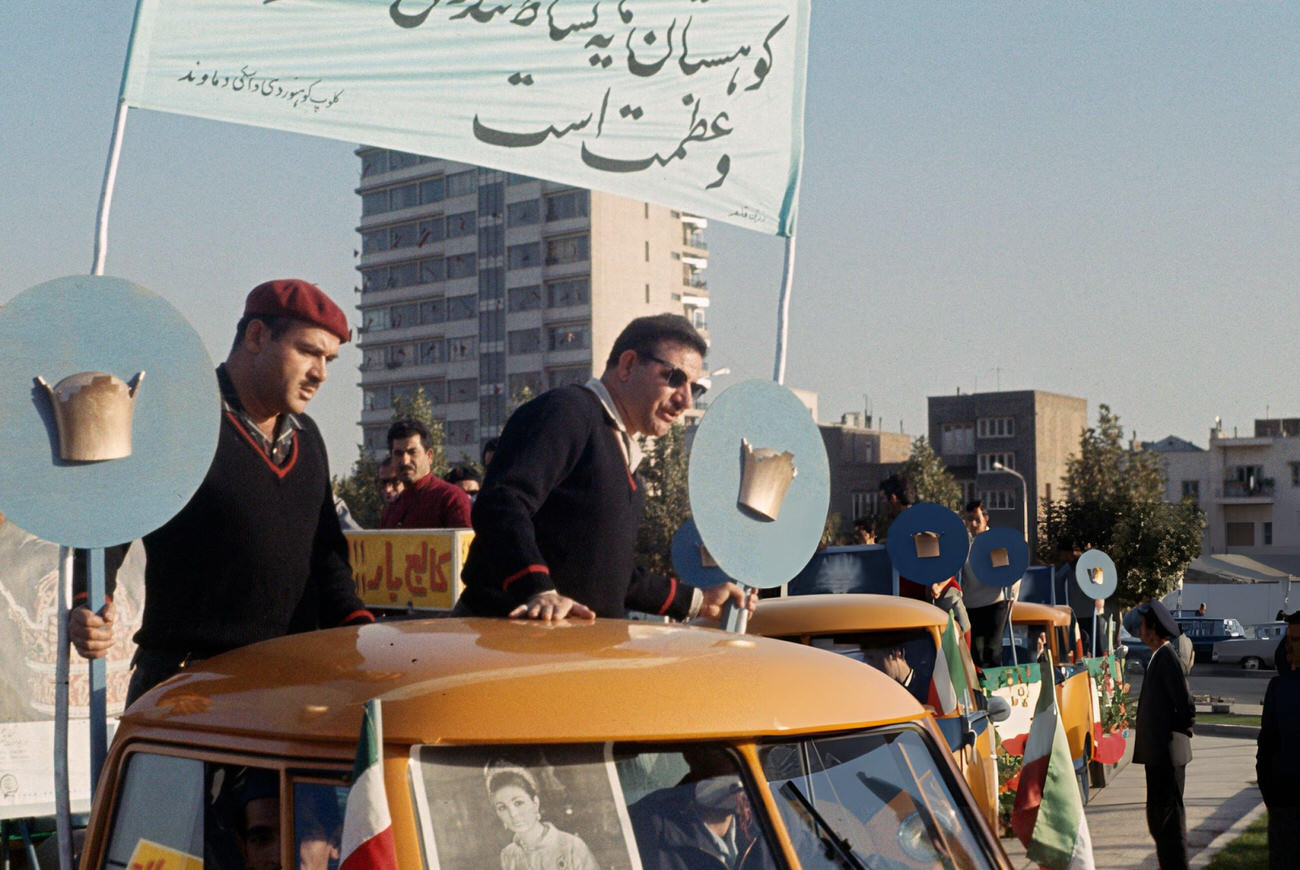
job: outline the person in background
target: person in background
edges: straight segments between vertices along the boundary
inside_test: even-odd
[[[1268,847],[1270,868],[1294,867],[1300,858],[1300,790],[1295,786],[1300,780],[1300,674],[1290,663],[1300,660],[1300,611],[1286,617],[1287,625],[1283,639],[1284,653],[1277,657],[1278,675],[1270,680],[1265,694],[1258,738],[1256,771],[1260,791],[1268,812]]]
[[[434,455],[429,430],[423,423],[413,419],[404,419],[391,424],[387,434],[387,441],[397,474],[403,484],[403,491],[394,501],[385,507],[380,524],[381,529],[412,528],[467,528],[470,524],[470,499],[463,489],[446,482],[432,472]]]
[[[392,505],[402,493],[404,489],[404,483],[398,475],[392,455],[388,455],[380,463],[378,477],[381,499],[385,505]]]
[[[446,482],[458,486],[468,494],[472,502],[481,489],[482,476],[478,470],[471,465],[463,464],[452,468],[443,478]]]
[[[853,522],[852,543],[856,545],[872,545],[876,544],[875,521],[874,517],[864,516],[856,518]]]
[[[1003,638],[1013,601],[1019,593],[1020,585],[1019,579],[1009,588],[988,585],[979,582],[968,561],[962,568],[962,592],[971,627],[971,650],[974,663],[981,668],[1001,667]],[[989,528],[989,520],[981,500],[975,499],[965,505],[965,521],[968,533],[972,540]]]

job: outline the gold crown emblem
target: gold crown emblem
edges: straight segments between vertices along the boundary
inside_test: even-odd
[[[1101,585],[1105,584],[1105,573],[1103,568],[1099,566],[1087,568],[1087,572],[1091,580],[1094,584]]]
[[[144,371],[138,372],[130,385],[112,374],[98,371],[88,371],[67,376],[52,387],[41,377],[35,378],[50,396],[58,432],[60,458],[72,461],[98,461],[124,458],[131,455],[134,400],[145,375]]]
[[[740,506],[770,521],[777,520],[785,495],[797,474],[792,451],[779,452],[772,448],[753,448],[746,439],[742,438],[742,452],[743,464],[740,493],[738,500]]]

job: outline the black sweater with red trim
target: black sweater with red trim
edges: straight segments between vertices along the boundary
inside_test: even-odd
[[[516,410],[508,421],[471,514],[475,534],[462,575],[466,588],[461,602],[474,613],[502,616],[537,592],[553,589],[586,605],[602,617],[622,617],[631,609],[685,618],[691,604],[693,588],[638,567],[633,556],[644,499],[640,481],[630,474],[615,430],[595,393],[577,385],[553,389]]]
[[[223,414],[215,457],[202,484],[180,513],[143,539],[146,553],[144,614],[135,641],[142,647],[206,657],[264,639],[372,618],[357,595],[348,560],[347,546],[333,506],[325,445],[313,421],[302,414],[289,461],[277,469],[228,413]]]

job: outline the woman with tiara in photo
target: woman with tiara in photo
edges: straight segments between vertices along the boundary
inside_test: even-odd
[[[501,850],[500,857],[502,870],[599,870],[599,865],[590,850],[579,836],[561,831],[549,822],[542,821],[536,778],[525,768],[504,760],[496,760],[488,764],[484,771],[488,796],[493,809],[505,828],[513,834],[513,840]]]

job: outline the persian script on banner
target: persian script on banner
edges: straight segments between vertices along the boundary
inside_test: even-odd
[[[514,0],[261,0],[140,0],[123,95],[131,106],[286,130],[477,164],[651,201],[776,235],[793,234],[801,153],[809,0]]]

